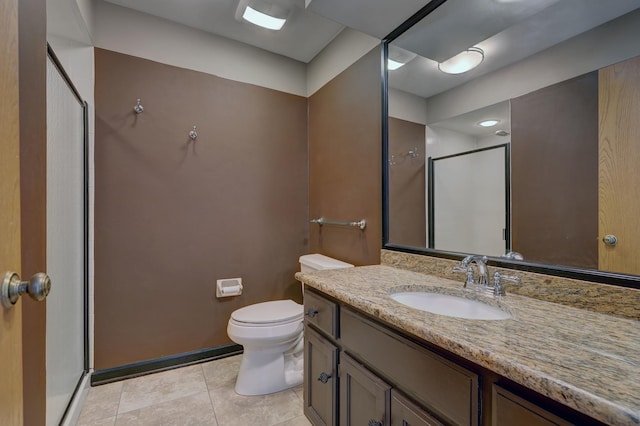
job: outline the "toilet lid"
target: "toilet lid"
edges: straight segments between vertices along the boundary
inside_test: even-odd
[[[303,318],[303,306],[290,300],[279,300],[260,303],[244,307],[237,310],[231,314],[231,318],[236,321],[240,322],[258,324],[279,323]]]

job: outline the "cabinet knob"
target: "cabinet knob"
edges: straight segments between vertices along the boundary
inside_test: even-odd
[[[311,318],[317,316],[318,312],[316,309],[309,309],[306,313],[305,315],[310,317]]]
[[[603,238],[603,242],[607,245],[614,246],[617,244],[618,240],[616,236],[614,235],[609,234],[604,237]]]
[[[368,426],[383,426],[383,423],[380,421],[374,419],[372,419],[368,421]]]
[[[329,382],[328,381],[332,376],[324,372],[322,372],[318,378],[317,380],[324,384],[325,383]]]

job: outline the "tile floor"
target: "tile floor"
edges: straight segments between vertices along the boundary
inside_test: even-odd
[[[134,425],[139,426],[152,425],[157,426],[173,425],[180,426],[193,425],[222,426],[310,426],[303,414],[303,393],[302,386],[269,395],[246,397],[238,395],[234,392],[235,380],[241,359],[240,355],[200,364],[181,368],[91,388],[83,407],[77,425],[113,426]]]

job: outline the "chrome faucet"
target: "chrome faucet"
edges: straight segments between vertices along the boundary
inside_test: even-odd
[[[502,296],[505,294],[503,285],[503,281],[510,281],[516,283],[520,282],[520,277],[505,275],[497,271],[494,274],[493,281],[493,285],[490,284],[488,269],[486,264],[487,260],[487,256],[477,255],[469,255],[463,259],[459,265],[453,267],[454,272],[459,272],[466,273],[466,280],[463,287],[467,288],[490,295],[497,296]],[[476,263],[477,275],[477,280],[472,264]]]
[[[464,285],[465,289],[469,285],[475,285],[488,286],[489,282],[489,276],[486,263],[488,257],[480,255],[469,255],[463,259],[459,265],[454,267],[453,270],[457,272],[463,272],[467,274],[467,278]],[[472,264],[472,263],[476,263],[476,268],[478,272],[478,277],[476,281],[472,265]]]

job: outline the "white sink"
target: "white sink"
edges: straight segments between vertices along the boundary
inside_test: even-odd
[[[443,294],[427,292],[402,292],[389,295],[395,301],[413,308],[437,314],[466,319],[485,320],[502,320],[511,318],[510,314],[500,309],[478,301],[460,297]]]

